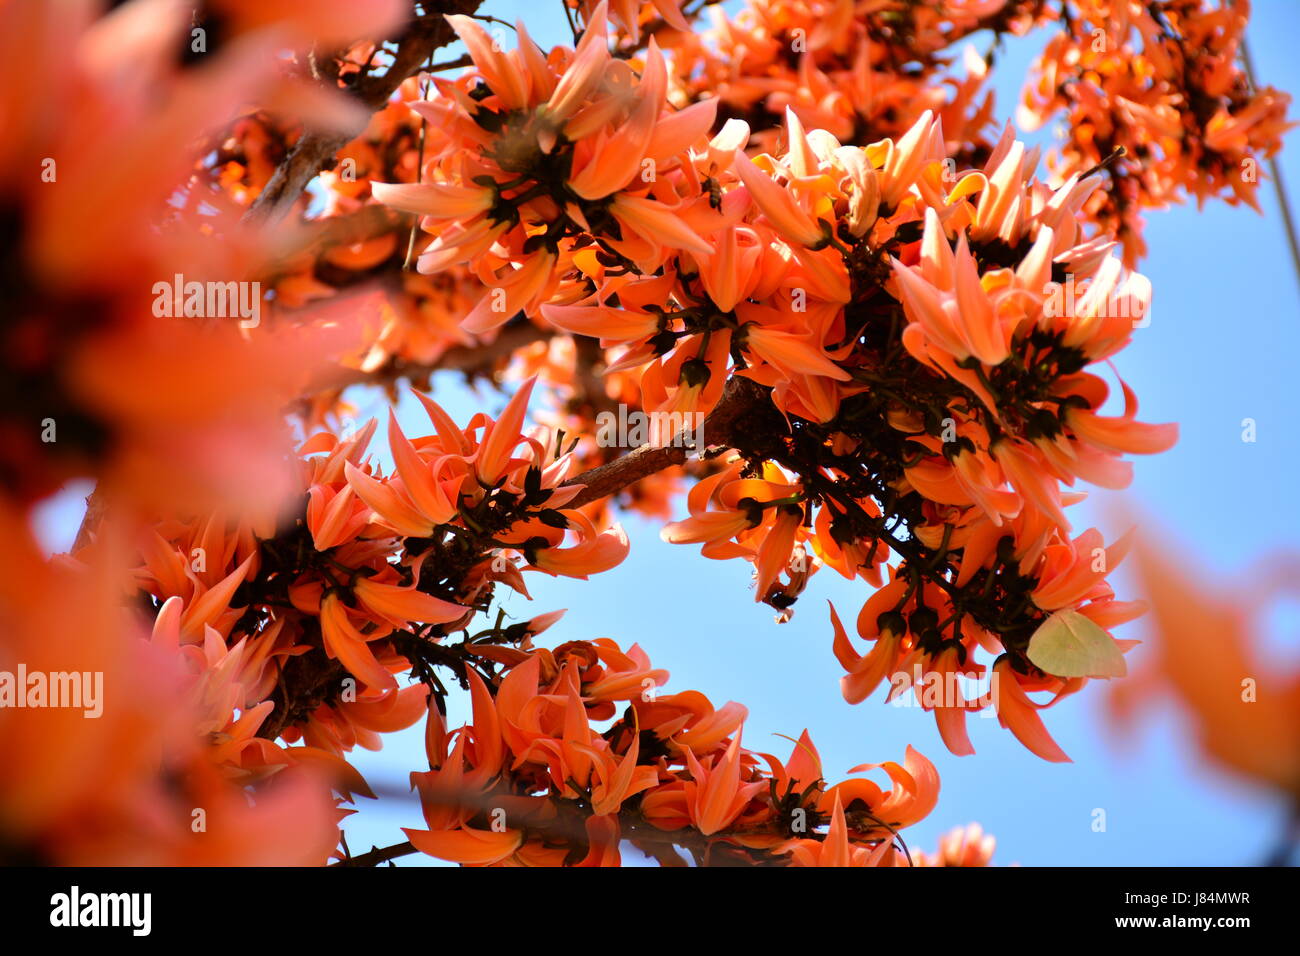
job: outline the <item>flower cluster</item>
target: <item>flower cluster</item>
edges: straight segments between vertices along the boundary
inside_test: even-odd
[[[970,3],[935,0],[904,4],[855,4],[849,0],[749,0],[732,18],[717,10],[713,27],[686,36],[674,46],[674,77],[682,95],[693,101],[716,96],[721,117],[743,119],[753,127],[759,144],[770,151],[778,141],[777,129],[787,109],[792,110],[806,127],[826,130],[843,142],[862,142],[905,133],[926,109],[940,115],[955,155],[964,163],[982,161],[991,146],[986,137],[993,118],[993,94],[984,87],[993,56],[982,57],[968,44],[960,60],[962,72],[954,71],[951,51],[974,34],[990,31],[998,42],[1004,35],[1021,36],[1043,21],[1043,4],[1032,0],[992,0]]]
[[[559,509],[581,486],[558,487],[568,473],[568,456],[554,455],[554,442],[519,434],[530,388],[518,392],[496,421],[479,414],[468,428],[460,429],[436,403],[420,394],[436,433],[411,442],[390,417],[387,442],[396,464],[392,475],[382,476],[364,456],[377,422],[344,441],[322,431],[301,446],[301,510],[231,523],[219,514],[160,524],[147,537],[134,586],[158,606],[155,640],[205,646],[209,668],[220,668],[240,689],[236,702],[249,736],[275,711],[274,732],[341,755],[358,741],[377,742],[373,732],[408,725],[425,709],[419,686],[400,690],[395,676],[438,655],[437,642],[485,607],[496,581],[528,594],[516,560],[522,555],[528,569],[583,578],[617,565],[627,553],[627,538],[617,526],[600,531],[582,511]],[[286,675],[308,685],[298,697],[284,690]],[[214,660],[210,640],[223,652]],[[532,631],[516,627],[515,639]]]
[[[321,432],[300,448],[301,505],[286,515],[270,507],[233,518],[220,511],[186,519],[167,516],[139,535],[139,563],[121,588],[149,613],[151,635],[140,653],[177,673],[159,686],[180,688],[169,713],[185,713],[176,735],[203,773],[256,789],[287,767],[306,768],[319,779],[315,794],[338,793],[327,814],[302,819],[319,827],[314,838],[299,841],[319,851],[301,862],[321,862],[338,833],[321,843],[319,824],[334,832],[337,802],[373,792],[344,757],[358,745],[377,750],[382,735],[413,725],[430,710],[430,691],[446,696],[431,669],[458,664],[465,652],[440,646],[445,636],[488,607],[495,581],[528,594],[515,555],[545,573],[584,577],[618,564],[627,552],[627,540],[617,526],[601,532],[583,512],[558,510],[581,486],[559,487],[568,473],[568,456],[554,454],[554,442],[520,434],[529,389],[522,390],[496,421],[480,415],[463,430],[433,401],[422,397],[436,433],[411,443],[392,420],[387,434],[396,469],[382,477],[364,457],[376,422],[345,441]],[[93,583],[95,569],[123,564],[119,530],[107,523],[65,562],[61,575]],[[478,636],[490,642],[523,642],[559,617],[544,615]],[[95,632],[130,649],[141,646],[133,620],[114,611]],[[396,676],[411,670],[424,681],[400,688]],[[149,676],[126,668],[122,679]],[[576,543],[563,547],[571,528]]]
[[[430,829],[407,832],[416,849],[457,863],[618,865],[622,839],[664,862],[678,861],[676,846],[702,862],[783,865],[911,865],[897,832],[929,814],[939,795],[934,766],[910,748],[903,764],[880,764],[894,784],[887,792],[866,778],[826,785],[817,752],[805,733],[786,762],[740,747],[746,708],[733,702],[717,709],[699,692],[660,695],[668,672],[655,669],[637,646],[624,653],[611,639],[569,642],[547,651],[531,644],[560,614],[468,634],[475,611],[488,611],[496,581],[527,594],[512,552],[539,571],[583,577],[613,565],[626,554],[626,541],[616,529],[598,534],[580,511],[558,509],[582,487],[564,483],[569,463],[542,431],[519,434],[530,388],[523,389],[495,421],[480,415],[465,429],[421,395],[435,433],[410,441],[392,419],[387,433],[395,471],[383,477],[363,458],[376,423],[346,440],[321,432],[302,446],[303,509],[297,514],[162,520],[146,533],[129,589],[153,616],[151,640],[128,642],[184,675],[170,681],[187,716],[173,734],[199,770],[260,792],[271,809],[309,798],[322,808],[315,817],[300,817],[281,837],[322,854],[334,841],[323,837],[348,813],[342,804],[374,793],[345,757],[354,747],[379,748],[383,736],[426,718],[429,771],[412,774]],[[449,734],[439,669],[448,669],[471,693],[473,723]],[[65,572],[89,573],[114,545],[102,532],[66,563]],[[578,544],[560,548],[566,524],[577,530]],[[400,688],[396,676],[409,671],[418,681]]]
[[[650,411],[702,413],[718,404],[728,374],[757,384],[774,412],[762,426],[731,430],[736,460],[695,487],[687,500],[693,517],[664,529],[667,541],[703,543],[710,558],[742,557],[755,563],[756,595],[789,616],[792,604],[821,563],[880,587],[859,618],[859,635],[877,646],[860,657],[835,625],[847,699],[860,701],[887,675],[916,668],[924,675],[978,677],[977,647],[998,655],[999,691],[972,702],[957,693],[935,710],[953,752],[971,753],[962,722],[967,711],[991,704],[1026,745],[1047,759],[1066,759],[1045,734],[1028,691],[1075,692],[1091,677],[1116,676],[1120,647],[1105,630],[1138,614],[1141,607],[1116,601],[1104,579],[1124,553],[1091,531],[1074,539],[1064,509],[1082,495],[1066,490],[1080,479],[1112,489],[1127,485],[1132,470],[1123,453],[1154,453],[1172,445],[1177,429],[1137,422],[1135,397],[1126,385],[1123,415],[1101,414],[1109,388],[1088,366],[1121,351],[1148,315],[1150,284],[1121,265],[1108,238],[1086,233],[1078,215],[1102,177],[1072,177],[1055,189],[1033,179],[1036,157],[1006,131],[979,170],[956,170],[939,116],[924,111],[902,137],[862,147],[843,145],[826,130],[809,130],[788,110],[782,151],[748,156],[749,128],[735,118],[709,137],[712,100],[675,112],[666,104],[662,62],[652,39],[639,77],[597,42],[598,16],[573,54],[540,61],[524,35],[516,52],[498,52],[472,21],[457,22],[477,68],[413,108],[439,121],[430,183],[374,187],[378,199],[421,214],[438,235],[420,262],[423,272],[474,262],[488,288],[465,325],[482,329],[519,310],[621,352],[612,367],[639,371],[641,400]],[[1089,627],[1089,644],[1104,661],[1064,662],[1051,652],[1053,630]]]
[[[1029,131],[1058,118],[1069,131],[1054,168],[1064,178],[1109,160],[1116,187],[1093,197],[1088,214],[1123,240],[1127,262],[1136,262],[1145,252],[1140,213],[1143,208],[1162,208],[1191,194],[1200,204],[1213,195],[1259,208],[1255,196],[1262,160],[1279,151],[1291,96],[1271,87],[1256,89],[1238,63],[1250,10],[1248,2],[1217,3],[1179,2],[1146,3],[1090,0],[1072,3],[1077,15],[1063,18],[1063,31],[1052,39],[1034,65],[1017,119]]]
[[[481,658],[502,663],[504,672],[487,682],[471,667],[466,672],[473,703],[473,722],[449,733],[439,712],[431,710],[427,743],[430,771],[412,773],[429,829],[405,831],[415,847],[429,855],[467,865],[619,866],[622,841],[666,865],[683,865],[678,850],[688,851],[699,865],[910,866],[896,832],[928,815],[938,799],[939,780],[932,764],[909,746],[904,764],[862,765],[850,773],[884,768],[893,785],[887,792],[865,777],[827,785],[818,753],[805,731],[786,761],[741,747],[746,708],[733,702],[717,709],[699,692],[659,694],[668,672],[654,669],[639,646],[624,652],[610,639],[568,642],[551,650],[482,649]],[[606,730],[593,727],[616,717]]]

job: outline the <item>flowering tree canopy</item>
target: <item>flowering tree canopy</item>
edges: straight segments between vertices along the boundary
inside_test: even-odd
[[[1290,97],[1250,81],[1239,56],[1250,5],[1226,0],[751,0],[726,10],[709,0],[563,0],[552,10],[573,42],[547,48],[476,0],[135,0],[119,4],[0,0],[0,59],[29,83],[0,92],[0,364],[0,564],[0,858],[47,863],[379,863],[413,852],[464,865],[618,865],[630,846],[666,865],[986,866],[994,843],[977,825],[953,831],[934,853],[907,847],[905,831],[937,806],[936,754],[871,754],[843,780],[827,774],[809,729],[792,728],[788,755],[745,747],[746,706],[673,685],[652,648],[566,630],[561,611],[508,620],[499,601],[540,574],[600,582],[634,547],[617,518],[630,511],[658,521],[663,540],[753,567],[753,596],[782,620],[816,618],[847,705],[914,694],[953,755],[973,755],[966,718],[990,708],[1005,731],[1044,761],[1068,761],[1041,712],[1099,679],[1123,679],[1131,641],[1113,632],[1146,610],[1107,582],[1132,545],[1071,520],[1085,485],[1124,489],[1138,457],[1170,449],[1178,426],[1139,417],[1140,382],[1120,381],[1110,362],[1145,323],[1153,292],[1141,269],[1145,212],[1188,200],[1256,205],[1262,165],[1279,150]],[[412,725],[424,726],[426,759],[410,773],[427,826],[393,834],[393,846],[354,856],[339,827],[374,790],[349,757]],[[47,561],[30,530],[30,512],[74,477],[97,482],[74,548]],[[1001,48],[1038,29],[1047,39],[1016,104],[997,104],[987,82]],[[456,418],[429,394],[438,370],[508,391],[501,414]],[[418,398],[424,417],[346,425],[363,389]],[[1183,631],[1196,586],[1173,580],[1151,553],[1140,564],[1166,585],[1156,624]],[[859,603],[829,608],[815,593],[819,573],[859,583]],[[1045,156],[1016,137],[1020,130],[1062,127]],[[1257,774],[1298,791],[1296,770],[1268,765]],[[473,718],[453,727],[446,703],[459,694]]]

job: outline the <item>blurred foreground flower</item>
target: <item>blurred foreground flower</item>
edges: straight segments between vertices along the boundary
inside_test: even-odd
[[[1279,667],[1265,655],[1263,626],[1267,611],[1282,594],[1294,595],[1300,578],[1300,555],[1283,555],[1262,563],[1239,582],[1217,582],[1192,574],[1186,550],[1154,545],[1148,536],[1136,549],[1134,564],[1142,591],[1150,600],[1149,628],[1152,652],[1147,667],[1113,687],[1110,696],[1112,715],[1125,726],[1163,692],[1172,694],[1192,720],[1199,744],[1210,761],[1236,775],[1276,791],[1300,805],[1300,667]]]

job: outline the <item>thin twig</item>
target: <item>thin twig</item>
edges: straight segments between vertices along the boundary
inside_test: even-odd
[[[383,848],[374,848],[366,853],[355,856],[351,856],[328,865],[332,867],[373,867],[393,859],[415,853],[417,849],[407,840],[406,842]]]
[[[1266,159],[1273,182],[1291,254],[1294,273],[1300,284],[1300,241],[1297,237],[1297,229],[1290,208],[1290,203],[1280,167],[1275,156],[1271,156]],[[1257,93],[1258,85],[1252,59],[1243,29],[1240,46],[1240,55],[1252,93]]]

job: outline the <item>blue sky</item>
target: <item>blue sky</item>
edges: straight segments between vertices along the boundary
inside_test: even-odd
[[[718,705],[733,699],[749,706],[745,746],[787,756],[790,737],[808,727],[833,780],[858,763],[900,759],[910,742],[936,763],[943,783],[936,812],[904,834],[912,846],[930,849],[950,827],[977,820],[999,839],[995,862],[1031,865],[1250,864],[1264,858],[1285,814],[1280,801],[1201,766],[1179,716],[1166,706],[1127,740],[1117,740],[1104,723],[1100,681],[1045,713],[1046,724],[1074,763],[1051,765],[1030,754],[993,720],[970,720],[974,757],[948,755],[928,714],[871,700],[852,708],[840,698],[825,601],[852,617],[870,592],[827,571],[817,574],[788,625],[774,624],[771,609],[753,602],[747,563],[706,561],[695,548],[661,543],[656,526],[633,517],[625,521],[633,549],[625,564],[586,583],[530,575],[531,604],[516,596],[505,605],[517,617],[568,607],[568,616],[545,637],[551,642],[607,636],[646,648],[655,664],[672,672],[667,690],[701,689]],[[1300,348],[1300,289],[1289,259],[1274,192],[1269,184],[1259,192],[1266,216],[1216,203],[1149,213],[1148,256],[1141,268],[1156,288],[1150,324],[1117,359],[1118,370],[1140,395],[1143,421],[1179,421],[1181,442],[1165,455],[1139,459],[1129,501],[1144,519],[1177,531],[1189,565],[1206,575],[1236,575],[1263,554],[1294,546],[1297,535],[1295,414],[1287,401]],[[1257,0],[1249,35],[1259,80],[1289,92],[1300,86],[1293,46],[1300,10],[1291,0]],[[416,801],[387,798],[367,805],[346,830],[353,852],[402,840],[398,826],[422,826]],[[357,755],[356,765],[374,781],[403,789],[408,771],[425,767],[419,728],[391,738],[382,753]],[[996,68],[999,117],[1011,114],[1029,58],[1041,45],[1042,35],[1009,43]],[[85,488],[78,485],[48,504],[37,525],[50,550],[64,550],[75,532]],[[558,6],[489,0],[483,10],[508,19],[522,16],[542,43],[561,41],[567,31]],[[445,374],[435,379],[435,397],[462,422],[478,407],[498,413],[506,398],[488,390],[476,396]],[[1096,492],[1079,509],[1078,528],[1097,523],[1113,539],[1121,530],[1107,516],[1107,493]],[[1276,650],[1295,656],[1299,616],[1294,606],[1273,617]],[[1300,187],[1300,138],[1293,132],[1280,159],[1289,184]],[[424,428],[423,415],[407,400],[399,410],[405,426]],[[1257,442],[1240,440],[1244,418],[1257,422]],[[1105,833],[1091,826],[1098,808],[1106,812]],[[1141,621],[1120,635],[1142,638]],[[376,414],[382,406],[363,401],[362,412]]]

